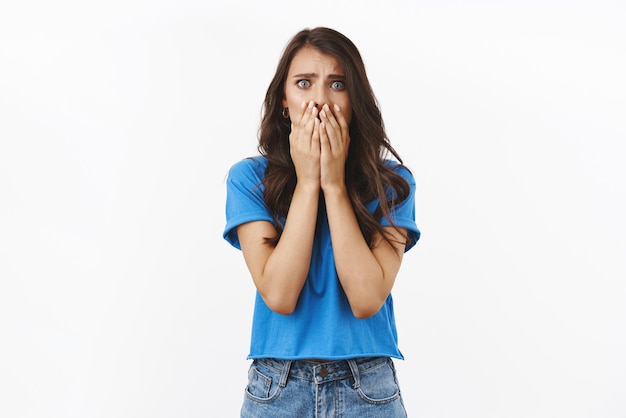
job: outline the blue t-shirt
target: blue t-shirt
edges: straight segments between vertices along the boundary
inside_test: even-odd
[[[309,273],[293,313],[289,315],[278,314],[270,310],[257,291],[254,311],[249,359],[254,358],[305,359],[309,358],[328,359],[343,359],[378,356],[403,358],[398,346],[392,296],[390,294],[378,313],[366,319],[357,319],[353,314],[336,272],[329,227],[322,198],[319,209]],[[240,249],[236,228],[243,223],[262,220],[273,222],[272,218],[264,202],[262,181],[268,161],[262,156],[239,161],[231,168],[227,179],[226,224],[223,236],[233,246]],[[396,225],[407,230],[412,242],[404,251],[409,250],[419,238],[420,234],[415,222],[415,181],[409,170],[390,160],[386,163],[391,167],[397,166],[397,172],[407,180],[410,186],[410,195],[400,204],[392,208],[391,215]],[[376,208],[378,201],[372,201],[367,206],[372,213]],[[390,225],[386,219],[381,219],[381,225]]]

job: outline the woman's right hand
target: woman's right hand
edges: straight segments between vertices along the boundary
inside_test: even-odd
[[[290,110],[291,124],[291,132],[289,136],[291,157],[295,167],[298,185],[309,184],[319,188],[320,184],[320,159],[321,151],[320,144],[318,110],[312,101],[308,103],[303,102],[300,108],[295,111]]]

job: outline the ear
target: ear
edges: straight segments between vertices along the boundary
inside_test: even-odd
[[[285,97],[282,101],[282,106],[283,108],[287,107],[287,102]]]

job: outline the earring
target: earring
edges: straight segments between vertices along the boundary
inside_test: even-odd
[[[289,118],[289,109],[286,107],[284,107],[282,111],[282,115],[285,119]]]

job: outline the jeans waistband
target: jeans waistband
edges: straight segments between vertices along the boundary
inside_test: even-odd
[[[255,361],[281,373],[280,385],[285,386],[289,377],[307,380],[320,384],[331,381],[348,378],[354,378],[354,388],[360,387],[360,375],[366,373],[370,370],[391,362],[391,359],[387,357],[368,357],[326,362],[316,362],[304,360],[285,360],[269,358],[256,359]]]

